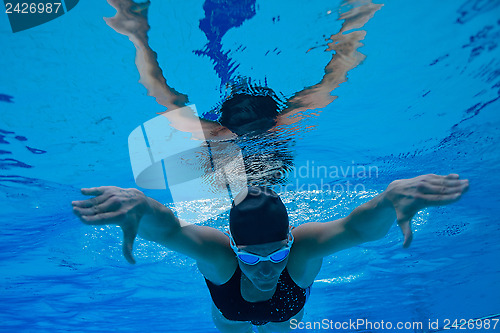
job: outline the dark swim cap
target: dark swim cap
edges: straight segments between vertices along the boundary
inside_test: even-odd
[[[289,228],[289,224],[288,215],[285,207],[278,195],[270,189],[262,187],[256,187],[252,186],[245,189],[238,194],[234,200],[232,209],[230,211],[230,230],[233,238],[237,245],[252,245],[280,241],[287,239]]]
[[[279,115],[277,102],[270,96],[262,96],[243,93],[238,93],[233,95],[222,103],[220,110],[221,115],[218,121],[222,125],[239,135],[243,135],[252,132],[263,133],[276,125],[276,117]]]

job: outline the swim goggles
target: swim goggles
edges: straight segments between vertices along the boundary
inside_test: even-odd
[[[290,252],[290,249],[293,243],[294,239],[291,230],[288,234],[288,243],[282,248],[272,253],[267,256],[262,256],[255,254],[247,252],[237,247],[233,238],[230,233],[228,233],[230,240],[230,245],[232,249],[235,253],[238,259],[239,259],[244,263],[248,265],[255,265],[262,261],[270,261],[274,263],[278,263],[281,262],[287,258]]]

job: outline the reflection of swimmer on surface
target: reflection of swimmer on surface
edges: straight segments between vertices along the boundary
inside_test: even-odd
[[[330,93],[347,79],[347,72],[360,64],[365,56],[356,50],[362,45],[360,42],[366,34],[364,30],[348,31],[362,28],[382,6],[373,4],[370,0],[345,0],[339,10],[343,11],[339,18],[343,21],[341,30],[327,40],[327,51],[332,52],[332,58],[325,68],[325,74],[319,83],[294,94],[288,101],[284,101],[271,88],[254,86],[249,79],[237,77],[221,83],[226,84],[227,96],[220,104],[217,111],[219,118],[215,121],[199,117],[187,107],[188,97],[169,86],[157,61],[157,56],[148,44],[148,32],[150,28],[147,17],[150,2],[137,4],[130,0],[107,0],[118,11],[114,17],[105,19],[107,24],[119,33],[127,36],[133,43],[136,49],[136,57],[135,62],[140,75],[140,82],[147,90],[149,96],[153,96],[160,105],[165,106],[167,111],[160,113],[169,120],[170,126],[178,130],[191,133],[193,138],[201,140],[216,141],[235,140],[234,143],[240,147],[249,185],[271,185],[280,184],[286,181],[286,176],[293,167],[293,158],[289,148],[293,144],[292,136],[300,131],[299,125],[289,126],[306,117],[305,111],[325,107],[335,99]],[[225,14],[218,11],[218,15],[223,19]]]
[[[86,225],[119,225],[124,233],[123,254],[130,263],[135,263],[132,253],[133,243],[137,235],[195,259],[198,267],[205,279],[213,301],[212,312],[214,323],[221,332],[252,332],[253,325],[261,332],[291,331],[291,324],[299,322],[302,318],[310,287],[321,268],[323,258],[341,250],[384,237],[396,219],[404,234],[404,247],[408,247],[412,241],[411,218],[424,207],[445,205],[458,201],[468,189],[468,181],[459,179],[459,175],[452,174],[445,176],[425,175],[410,179],[397,180],[389,184],[386,190],[376,197],[355,209],[346,217],[326,223],[306,223],[290,230],[287,211],[278,195],[265,187],[249,187],[236,196],[229,215],[230,236],[215,228],[187,223],[177,218],[170,209],[135,189],[124,189],[110,186],[82,189],[82,193],[94,197],[83,201],[72,201],[73,211]]]
[[[257,92],[251,89],[246,91],[233,90],[222,104],[218,121],[213,121],[186,114],[179,114],[174,111],[188,103],[188,97],[169,86],[158,63],[156,54],[149,45],[147,33],[150,27],[147,20],[147,13],[150,2],[137,4],[130,0],[107,0],[118,12],[113,18],[105,18],[107,24],[119,33],[127,36],[136,47],[136,63],[140,76],[140,81],[148,91],[148,95],[155,97],[157,102],[168,109],[162,114],[169,119],[172,127],[182,131],[193,132],[194,137],[201,137],[194,129],[200,125],[193,126],[192,122],[201,122],[204,140],[223,140],[250,133],[260,133],[268,131],[280,131],[281,126],[295,123],[304,118],[304,111],[323,108],[332,102],[337,97],[331,96],[331,92],[347,79],[347,72],[360,64],[365,56],[357,51],[366,34],[364,30],[348,31],[362,28],[383,5],[374,4],[369,0],[346,0],[341,7],[345,7],[349,9],[340,15],[340,19],[344,20],[340,31],[327,39],[327,51],[332,51],[332,58],[325,68],[325,74],[320,82],[297,93],[281,105],[276,101],[277,97],[270,88],[262,88]]]

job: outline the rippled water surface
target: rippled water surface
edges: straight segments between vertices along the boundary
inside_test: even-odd
[[[247,172],[273,181],[281,192],[293,224],[338,219],[380,192],[393,180],[427,173],[447,174],[453,171],[470,180],[471,188],[461,201],[451,206],[423,210],[413,220],[414,240],[410,249],[402,249],[402,235],[395,225],[384,239],[326,257],[305,309],[304,321],[331,320],[341,322],[362,318],[375,322],[423,322],[423,332],[433,331],[427,325],[439,319],[439,330],[447,320],[481,318],[500,314],[499,263],[499,178],[500,1],[389,1],[385,2],[362,27],[351,26],[349,32],[365,32],[342,78],[328,86],[338,98],[316,91],[314,101],[328,106],[304,110],[299,121],[270,136],[241,140],[238,144],[245,154]],[[135,187],[128,154],[127,137],[134,128],[164,111],[137,81],[133,44],[107,27],[101,17],[114,15],[114,10],[105,3],[80,2],[68,15],[36,28],[12,35],[6,19],[0,17],[0,66],[0,220],[2,225],[0,237],[0,330],[7,332],[112,332],[216,332],[210,316],[210,297],[194,261],[139,238],[135,245],[136,266],[128,265],[120,253],[121,230],[116,227],[90,227],[82,224],[71,214],[70,201],[82,198],[78,188],[105,185]],[[244,76],[272,87],[282,99],[292,98],[296,92],[319,83],[334,53],[326,43],[334,44],[343,23],[338,14],[350,10],[339,1],[313,1],[306,6],[297,1],[247,2],[234,10],[235,22],[218,21],[211,0],[190,2],[158,1],[150,5],[150,42],[171,85],[185,93],[207,119],[213,116],[221,97],[221,85],[231,77]],[[205,200],[179,204],[176,209],[200,212],[211,208]],[[228,226],[225,214],[205,221],[195,221],[223,229]],[[147,194],[165,203],[169,196],[164,191],[146,190]]]

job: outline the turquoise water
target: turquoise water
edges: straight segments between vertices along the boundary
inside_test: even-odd
[[[460,202],[446,207],[425,209],[413,219],[414,240],[410,249],[401,249],[402,235],[394,226],[385,238],[327,257],[305,308],[304,322],[366,320],[373,322],[423,322],[423,329],[407,331],[429,332],[428,323],[438,321],[441,330],[447,320],[481,318],[500,314],[499,259],[499,165],[500,28],[499,1],[388,1],[363,28],[367,34],[359,50],[367,59],[347,73],[348,80],[332,93],[339,97],[316,116],[311,116],[298,124],[287,150],[293,158],[294,168],[288,174],[289,187],[282,195],[294,225],[312,221],[326,221],[341,217],[385,188],[390,181],[426,173],[448,174],[453,171],[470,180],[471,188]],[[42,26],[12,35],[6,17],[0,18],[0,66],[0,182],[1,212],[0,330],[7,332],[61,331],[84,332],[123,331],[216,332],[211,320],[209,294],[192,260],[140,239],[135,243],[136,266],[128,265],[121,254],[119,229],[114,227],[90,227],[82,225],[71,213],[70,201],[81,198],[78,188],[105,185],[135,187],[128,154],[127,137],[133,129],[163,110],[138,82],[132,43],[106,26],[101,17],[114,15],[114,10],[105,3],[82,2],[69,13]],[[169,1],[153,3],[150,10],[150,42],[171,85],[187,94],[205,115],[219,102],[221,78],[225,75],[245,75],[267,84],[286,97],[319,81],[332,54],[324,51],[325,38],[340,30],[337,10],[341,2],[313,1],[307,6],[292,2],[256,2],[254,16],[227,31],[221,42],[222,50],[234,64],[232,73],[215,68],[211,58],[192,51],[203,50],[208,38],[198,27],[205,14],[202,1],[178,3]],[[376,169],[369,178],[343,171],[371,167]],[[146,194],[166,203],[166,192],[147,190]],[[222,229],[228,223],[222,218],[203,222]],[[339,195],[328,190],[337,184],[346,190]],[[202,209],[202,202],[191,202],[186,208]],[[329,174],[314,171],[313,166],[328,168]],[[318,192],[312,185],[330,184]],[[363,186],[347,191],[347,183]],[[499,325],[483,332],[500,331]],[[378,328],[357,330],[383,332]]]

